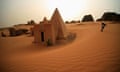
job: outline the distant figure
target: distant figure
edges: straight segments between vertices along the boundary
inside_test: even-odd
[[[106,24],[102,22],[101,25],[101,31],[102,33],[104,29],[106,25]]]

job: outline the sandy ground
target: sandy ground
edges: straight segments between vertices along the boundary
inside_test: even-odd
[[[57,45],[50,47],[43,46],[39,44],[36,44],[32,43],[33,39],[33,37],[22,36],[16,37],[8,37],[4,38],[0,37],[0,41],[1,65],[1,70],[0,72],[119,72],[120,70],[120,29],[120,24],[108,24],[104,31],[105,32],[100,32],[100,24],[98,23],[90,23],[84,24],[68,24],[67,27],[68,31],[76,33],[77,36],[76,37],[74,41],[64,45]]]

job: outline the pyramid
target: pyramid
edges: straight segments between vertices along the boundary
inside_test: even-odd
[[[34,29],[34,42],[37,43],[46,44],[46,43],[48,40],[52,43],[50,44],[55,44],[57,41],[65,39],[67,35],[66,31],[66,27],[64,22],[57,8],[56,8],[50,20],[47,20],[46,16],[41,23],[40,21],[40,24],[34,26],[33,31]]]
[[[55,34],[57,38],[62,38],[66,37],[66,29],[65,24],[57,8],[56,8],[52,16],[50,22],[51,20],[51,22],[54,26],[55,28],[53,29],[57,30]]]
[[[43,21],[48,21],[46,17],[44,17]]]

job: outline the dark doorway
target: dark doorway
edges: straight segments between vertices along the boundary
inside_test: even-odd
[[[44,42],[44,32],[41,32],[41,41]]]

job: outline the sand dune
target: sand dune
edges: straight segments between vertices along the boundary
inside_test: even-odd
[[[68,24],[67,27],[68,31],[76,33],[77,36],[76,37],[74,41],[64,45],[57,45],[50,47],[43,46],[39,44],[36,44],[32,43],[33,39],[33,37],[28,37],[24,35],[23,36],[15,37],[0,38],[0,46],[2,58],[1,59],[1,63],[2,71],[5,72],[119,72],[120,70],[120,32],[119,27],[120,29],[120,24],[108,24],[104,31],[105,32],[100,32],[100,24],[98,23],[89,23],[85,24]]]

